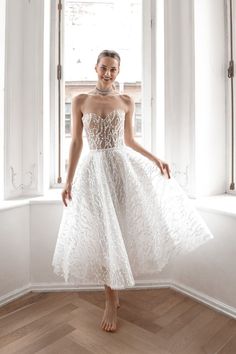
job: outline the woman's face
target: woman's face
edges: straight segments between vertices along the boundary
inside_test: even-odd
[[[100,63],[96,64],[95,69],[99,78],[97,79],[103,83],[103,85],[110,86],[112,85],[116,78],[119,72],[119,64],[117,60],[113,58],[109,57],[102,57],[99,62]]]

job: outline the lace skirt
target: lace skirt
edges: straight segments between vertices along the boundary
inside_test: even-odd
[[[163,175],[155,163],[129,147],[125,145],[123,147],[103,150],[92,150],[79,160],[72,185],[72,198],[66,208],[63,204],[63,212],[52,262],[53,269],[56,274],[64,277],[66,282],[76,285],[107,285],[114,289],[122,289],[134,286],[136,277],[147,274],[161,271],[167,263],[177,255],[188,253],[214,237],[185,193],[173,177],[169,179]]]

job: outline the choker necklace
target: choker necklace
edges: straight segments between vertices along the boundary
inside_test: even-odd
[[[107,95],[113,91],[113,89],[111,88],[103,90],[104,89],[99,89],[96,85],[95,89],[99,94],[103,95]]]

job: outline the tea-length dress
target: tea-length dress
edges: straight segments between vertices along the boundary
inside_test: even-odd
[[[173,176],[169,179],[161,173],[160,169],[155,163],[128,146],[124,142],[124,130],[125,112],[121,109],[115,109],[106,116],[102,117],[95,113],[88,112],[83,115],[82,119],[90,150],[87,154],[79,159],[72,184],[72,199],[68,201],[68,206],[63,206],[63,212],[52,262],[53,269],[56,274],[63,276],[66,282],[78,285],[107,285],[115,289],[124,289],[135,285],[135,278],[141,275],[160,271],[174,256],[188,253],[214,237],[202,218]]]

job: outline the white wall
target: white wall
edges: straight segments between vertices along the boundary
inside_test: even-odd
[[[31,253],[30,282],[33,284],[45,283],[49,284],[55,282],[57,278],[55,274],[53,274],[51,265],[53,252],[54,251],[57,232],[59,228],[59,225],[62,214],[62,207],[61,203],[50,203],[32,204],[31,207],[30,230],[31,236],[30,243]]]
[[[201,211],[201,214],[209,226],[214,236],[214,240],[205,245],[200,247],[192,253],[177,259],[173,268],[172,277],[176,283],[184,284],[187,287],[194,288],[194,289],[222,302],[236,308],[236,284],[235,265],[236,243],[235,237],[236,235],[236,218],[229,215],[222,215],[213,212]]]
[[[29,204],[24,206],[22,206],[0,211],[0,226],[1,224],[0,233],[0,297],[5,296],[12,292],[16,292],[22,288],[28,287],[30,279],[30,234],[29,229],[30,221]]]

